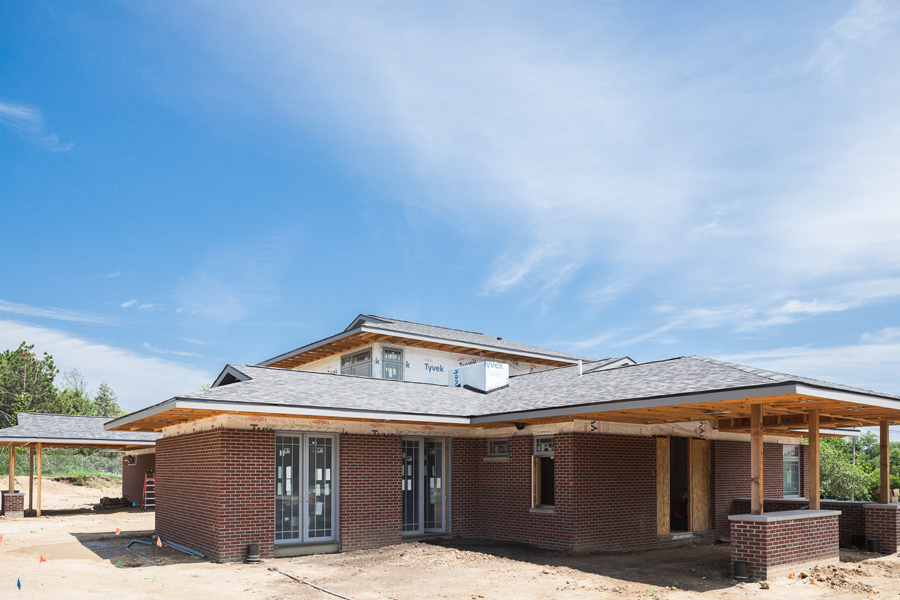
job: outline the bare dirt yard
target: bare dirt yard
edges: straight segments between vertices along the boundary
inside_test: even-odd
[[[142,544],[124,547],[132,538],[149,542],[154,525],[154,513],[131,509],[13,520],[0,518],[0,598],[44,599],[161,598],[204,600],[296,598],[314,600],[332,600],[336,597],[284,576],[281,571],[355,600],[397,600],[442,599],[485,600],[507,598],[516,600],[653,598],[658,599],[723,599],[762,598],[799,600],[809,598],[896,598],[900,593],[900,557],[842,551],[842,563],[809,570],[807,579],[775,579],[766,590],[758,583],[736,583],[728,576],[729,549],[728,545],[690,545],[665,550],[593,555],[544,552],[521,546],[472,541],[444,541],[406,543],[376,550],[340,554],[267,560],[258,565],[217,564],[164,547]],[[70,499],[74,495],[63,489],[62,495]],[[20,593],[15,586],[18,579],[23,585]]]
[[[76,477],[41,477],[41,498],[42,510],[63,510],[86,509],[98,504],[101,497],[121,497],[121,481],[104,477],[89,477],[83,478],[83,485],[74,485]],[[29,478],[25,476],[16,476],[16,487],[25,494],[25,506],[28,507],[28,492]],[[1,483],[6,484],[5,477]]]

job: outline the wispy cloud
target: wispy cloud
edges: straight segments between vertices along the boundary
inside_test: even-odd
[[[107,278],[113,278],[117,277],[121,275],[121,271],[117,271],[104,275],[100,277]]]
[[[61,143],[56,133],[47,133],[42,115],[38,109],[22,105],[0,102],[0,122],[27,139],[44,148],[51,151],[66,152],[73,147],[74,143]]]
[[[154,303],[143,303],[145,304],[141,304],[138,308],[141,310],[148,310],[153,308],[158,305]]]
[[[16,303],[10,302],[0,299],[0,312],[4,312],[63,321],[77,322],[99,324],[107,322],[103,318],[70,310],[50,307],[37,307]]]
[[[810,64],[830,75],[836,75],[843,71],[849,55],[855,49],[861,47],[870,47],[883,36],[891,32],[900,12],[895,3],[882,0],[858,0],[844,16],[829,28],[824,39],[812,59]]]
[[[76,368],[82,372],[92,388],[107,380],[116,393],[122,406],[128,410],[136,410],[165,400],[177,394],[195,389],[201,384],[211,382],[213,375],[205,370],[183,363],[152,356],[145,356],[125,349],[80,338],[57,330],[9,320],[0,320],[0,348],[13,348],[23,341],[35,344],[35,349],[40,352],[46,351],[52,354],[57,365],[63,371]]]
[[[121,308],[128,308],[138,303],[139,302],[135,299],[131,299],[120,304]]]
[[[157,348],[146,342],[141,345],[145,348],[155,353],[160,354],[164,354],[181,356],[188,357],[202,357],[199,354],[182,351],[169,350]]]

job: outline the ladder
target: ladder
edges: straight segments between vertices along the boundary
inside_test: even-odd
[[[146,509],[149,507],[155,508],[155,475],[153,469],[145,473],[142,504],[142,508]]]

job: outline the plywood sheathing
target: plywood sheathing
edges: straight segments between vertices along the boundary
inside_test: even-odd
[[[670,490],[671,480],[670,467],[670,437],[660,437],[656,438],[657,450],[656,469],[657,467],[657,525],[658,535],[666,535],[670,533],[671,522],[670,521]]]
[[[689,493],[691,522],[691,531],[696,532],[708,531],[710,527],[711,504],[710,499],[710,440],[698,439],[689,439],[690,448],[689,452],[690,458],[690,489]]]
[[[809,473],[809,510],[820,510],[820,456],[819,431],[820,423],[819,412],[815,409],[810,409],[808,416],[809,420],[808,424],[809,438],[809,462],[810,466]]]

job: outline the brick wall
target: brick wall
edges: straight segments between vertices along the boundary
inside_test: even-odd
[[[5,490],[2,494],[2,514],[7,518],[24,518],[24,504],[25,494],[17,492],[11,493]]]
[[[156,460],[157,488],[156,529],[164,540],[170,539],[201,551],[214,558],[227,561],[242,560],[246,554],[246,546],[252,542],[259,542],[261,556],[272,556],[274,548],[274,473],[275,433],[260,431],[216,430],[157,440]]]
[[[866,515],[865,506],[869,503],[862,501],[836,501],[822,500],[819,507],[823,510],[831,510],[842,511],[839,520],[839,532],[840,542],[850,547],[853,535],[866,535]],[[804,509],[808,504],[808,499],[765,499],[764,500],[764,512],[769,513]],[[751,505],[749,498],[739,498],[734,501],[731,514],[737,515],[750,513]]]
[[[584,434],[557,434],[555,438],[555,505],[553,514],[531,512],[531,480],[533,437],[525,436],[509,438],[509,461],[485,462],[486,442],[480,439],[454,439],[453,444],[453,533],[458,535],[524,543],[547,549],[607,550],[656,546],[656,444],[654,438]]]
[[[733,573],[735,561],[743,561],[748,563],[750,575],[766,579],[782,576],[816,564],[839,561],[839,546],[838,539],[839,525],[837,515],[774,521],[731,520],[731,564]]]
[[[900,511],[897,504],[868,504],[864,507],[865,513],[865,526],[866,538],[875,538],[879,540],[880,549],[881,553],[896,553],[900,548]]]
[[[711,491],[713,511],[713,528],[718,535],[727,535],[729,531],[728,515],[741,514],[734,510],[732,505],[735,498],[742,497],[749,497],[751,492],[751,442],[715,440],[711,442]],[[764,444],[764,458],[763,491],[764,497],[779,498],[783,497],[783,452],[781,444]]]
[[[127,460],[127,455],[123,457],[122,496],[140,507],[143,499],[144,479],[146,472],[155,469],[155,454],[143,454],[134,456],[135,464],[129,464]]]
[[[341,550],[346,551],[376,547],[400,542],[402,534],[402,443],[401,437],[346,434],[340,436],[340,489],[339,493]]]

